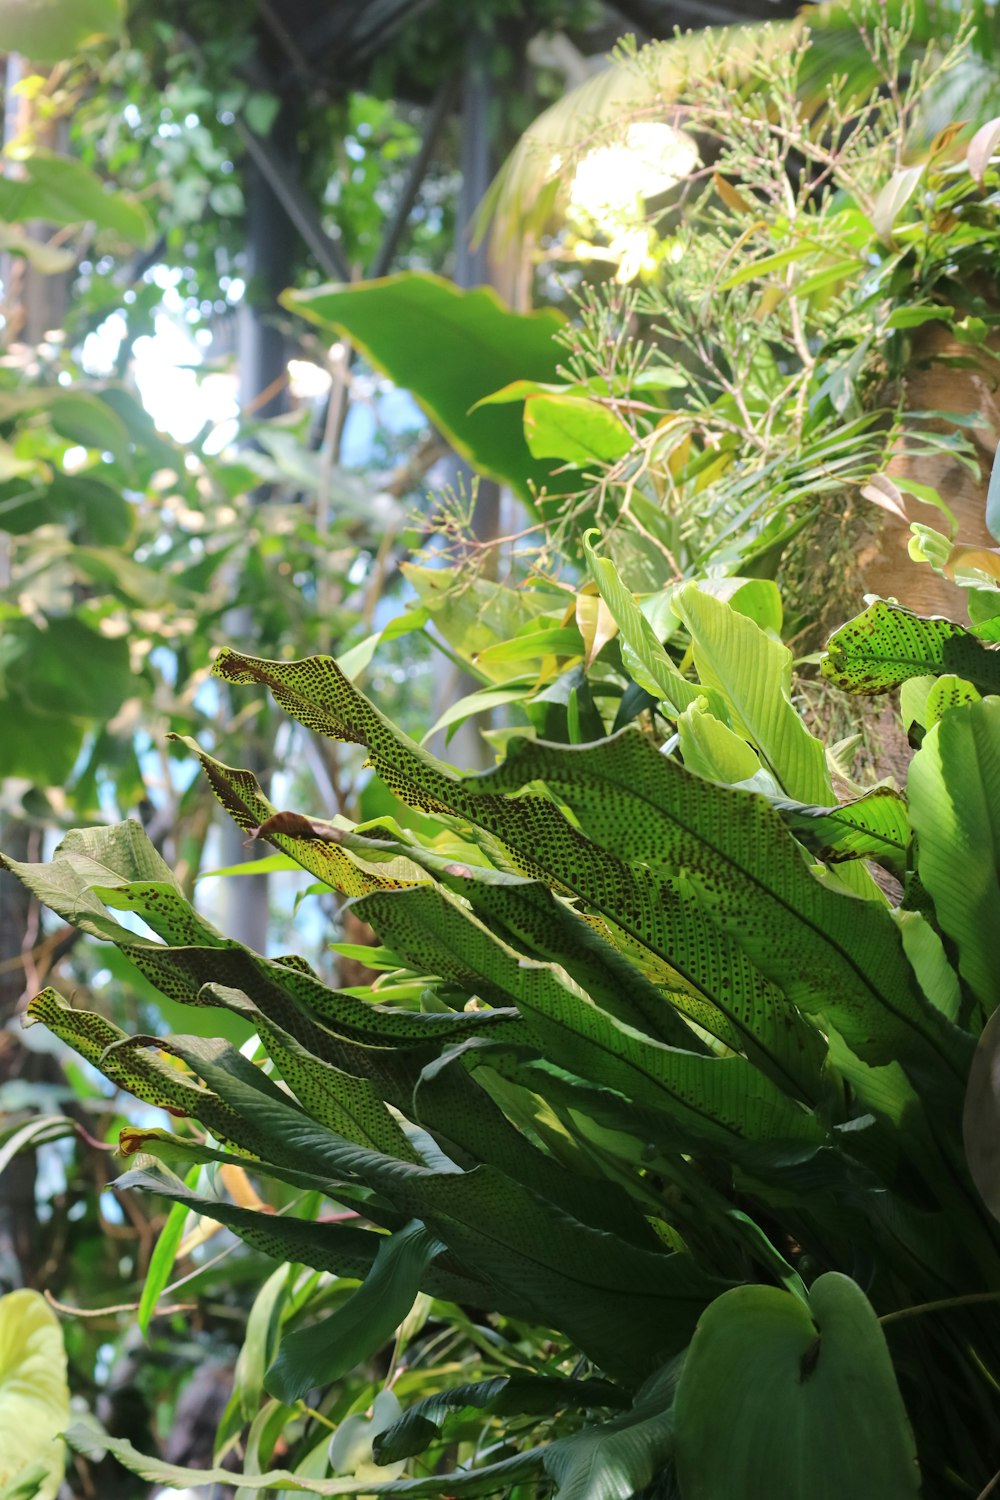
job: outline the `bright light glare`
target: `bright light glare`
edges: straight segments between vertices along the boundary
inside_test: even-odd
[[[297,359],[293,359],[288,362],[289,383],[291,392],[297,399],[311,400],[323,396],[331,387],[331,377],[330,372],[312,361]]]
[[[570,188],[569,209],[574,218],[590,221],[608,235],[620,230],[625,222],[642,218],[644,200],[665,192],[684,178],[699,161],[696,144],[689,135],[666,124],[654,122],[637,122],[630,126],[622,144],[602,146],[588,153],[579,163]]]
[[[235,375],[215,373],[199,378],[195,367],[202,362],[203,355],[196,343],[165,314],[155,317],[155,335],[138,337],[133,346],[133,375],[144,406],[157,427],[181,443],[191,442],[209,421],[214,429],[206,444],[206,451],[218,451],[235,436],[238,416]]]

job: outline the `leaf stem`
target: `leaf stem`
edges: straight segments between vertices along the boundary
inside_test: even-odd
[[[953,1308],[1000,1301],[1000,1291],[961,1295],[915,1305],[892,1312],[882,1316],[879,1321],[882,1326],[910,1317]],[[993,1479],[991,1486],[997,1482]]]

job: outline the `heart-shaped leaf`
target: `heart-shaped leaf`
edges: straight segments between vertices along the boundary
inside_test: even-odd
[[[684,1500],[755,1500],[766,1495],[795,1500],[902,1500],[919,1494],[920,1482],[915,1446],[882,1331],[867,1298],[850,1278],[832,1272],[816,1279],[807,1301],[774,1287],[755,1285],[735,1288],[714,1301],[700,1320],[681,1375],[674,1408],[678,1475]]]

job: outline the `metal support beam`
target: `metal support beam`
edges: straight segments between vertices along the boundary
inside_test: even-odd
[[[285,335],[277,319],[279,294],[290,282],[295,228],[293,217],[282,213],[272,172],[259,166],[256,154],[252,154],[243,178],[247,204],[247,292],[239,308],[237,330],[240,408],[260,418],[278,415],[284,408],[287,395],[284,382],[288,356]],[[265,875],[223,882],[220,896],[221,924],[227,935],[259,952],[266,952],[269,918],[269,883]],[[294,109],[286,103],[275,122],[273,148],[267,155],[271,163],[293,152],[295,132]],[[246,862],[245,833],[227,818],[222,827],[222,861],[225,866]],[[259,776],[266,788],[271,758],[266,730],[241,755],[241,762]],[[253,617],[249,608],[231,611],[225,625],[234,638],[253,647]],[[291,166],[282,184],[286,198],[300,192]],[[274,718],[264,708],[259,722],[267,726]]]
[[[407,222],[428,169],[435,145],[448,115],[455,95],[454,81],[449,79],[442,84],[427,113],[421,145],[412,163],[404,186],[384,233],[382,240],[369,272],[370,278],[377,278],[387,274],[395,257]]]
[[[491,282],[485,243],[472,247],[470,240],[475,213],[490,183],[492,172],[490,129],[493,82],[489,68],[490,34],[473,23],[468,33],[462,87],[460,168],[461,177],[456,208],[456,231],[454,279],[457,286],[468,289]],[[489,767],[493,757],[489,747],[471,720],[458,727],[446,752],[450,760],[464,768]],[[499,536],[500,487],[493,479],[479,478],[472,527],[478,540],[490,540]],[[439,682],[437,713],[482,685],[454,666]],[[472,484],[472,472],[465,461],[455,458],[452,480],[456,488]]]
[[[350,280],[349,270],[337,243],[324,231],[317,209],[301,187],[292,161],[275,148],[274,143],[255,134],[241,116],[236,116],[236,129],[247,150],[255,169],[266,184],[276,203],[294,226],[326,274],[336,281]]]

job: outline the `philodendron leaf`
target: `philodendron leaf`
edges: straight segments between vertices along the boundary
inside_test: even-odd
[[[987,1017],[1000,1005],[1000,967],[997,963],[996,936],[1000,920],[1000,881],[995,850],[1000,846],[1000,700],[993,697],[948,712],[928,731],[909,768],[908,785],[910,815],[916,837],[917,869],[921,882],[933,900],[938,924],[957,947],[959,972]]]
[[[918,617],[900,606],[878,599],[861,615],[839,628],[830,638],[821,667],[824,676],[849,693],[875,695],[892,689],[913,677],[950,673],[971,683],[980,693],[1000,692],[1000,654],[983,644],[968,629],[946,619]]]
[[[66,1378],[66,1357],[61,1327],[56,1316],[38,1292],[19,1289],[0,1298],[0,1487],[15,1488],[31,1469],[39,1468],[38,1500],[54,1500],[63,1478],[64,1452],[60,1436],[69,1421],[69,1395]]]
[[[329,1385],[372,1356],[391,1338],[412,1307],[431,1261],[447,1247],[415,1219],[394,1234],[379,1240],[374,1261],[362,1284],[346,1303],[316,1324],[283,1336],[276,1358],[264,1377],[266,1390],[287,1404],[293,1404],[315,1387]]]
[[[883,1334],[875,1314],[860,1288],[846,1276],[829,1272],[812,1284],[807,1302],[773,1286],[747,1285],[722,1294],[702,1316],[685,1360],[674,1407],[677,1470],[684,1500],[756,1500],[769,1495],[787,1500],[902,1500],[921,1492],[916,1449]]]

